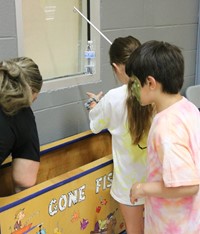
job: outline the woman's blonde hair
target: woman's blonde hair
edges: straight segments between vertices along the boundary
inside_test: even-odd
[[[25,107],[29,107],[32,102],[32,93],[39,93],[41,89],[43,81],[38,67],[31,58],[23,57],[19,57],[21,58],[16,58],[5,61],[0,62],[0,105],[3,111],[8,115],[13,115],[17,113],[21,109]]]

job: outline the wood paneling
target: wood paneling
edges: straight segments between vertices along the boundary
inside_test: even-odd
[[[58,176],[84,165],[94,161],[107,155],[111,155],[111,138],[109,132],[103,132],[99,134],[92,134],[91,131],[86,131],[86,132],[79,134],[42,146],[41,147],[41,159],[40,170],[39,170],[37,183],[40,183]],[[12,159],[8,159],[0,169],[1,186],[0,187],[0,196],[6,196],[11,195],[13,190],[12,187],[11,170],[11,166],[9,162]]]

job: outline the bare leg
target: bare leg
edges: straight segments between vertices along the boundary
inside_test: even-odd
[[[14,185],[15,193],[17,193],[27,188],[31,187],[36,184],[39,167],[40,163],[35,161],[30,160],[26,159],[18,158],[16,159],[14,159],[12,163],[12,176]]]
[[[127,234],[144,234],[144,219],[143,215],[144,209],[144,205],[133,206],[129,206],[121,204],[118,205],[120,205],[120,209],[122,213],[125,222],[126,228],[126,230]]]

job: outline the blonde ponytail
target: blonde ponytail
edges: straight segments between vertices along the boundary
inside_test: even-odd
[[[13,115],[17,113],[21,109],[25,107],[29,107],[32,102],[32,92],[39,92],[41,88],[42,84],[42,78],[39,71],[38,67],[31,59],[23,57],[1,62],[0,65],[0,105],[3,111],[8,115]]]

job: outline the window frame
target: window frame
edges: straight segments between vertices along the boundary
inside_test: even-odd
[[[69,76],[64,76],[61,78],[56,78],[56,77],[49,80],[44,80],[41,92],[45,92],[53,90],[57,90],[69,87],[82,85],[90,83],[92,83],[100,81],[100,35],[92,26],[88,24],[90,27],[89,31],[90,35],[88,35],[88,40],[93,40],[95,44],[96,58],[96,70],[95,74],[84,74],[76,75],[76,74]],[[16,14],[17,39],[18,45],[17,43],[18,49],[18,56],[24,56],[23,47],[23,30],[22,9],[22,0],[15,0]],[[100,26],[100,5],[99,1],[87,1],[87,3],[90,3],[90,20],[98,29]],[[74,12],[75,14],[79,14],[78,12]],[[85,48],[82,48],[83,52]]]

